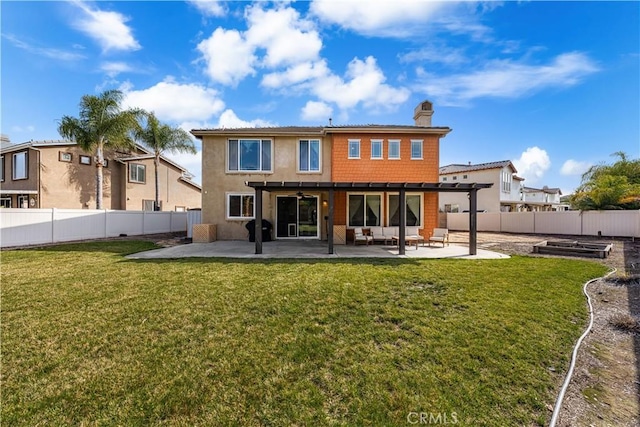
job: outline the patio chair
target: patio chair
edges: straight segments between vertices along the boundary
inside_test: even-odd
[[[448,229],[444,228],[434,228],[433,234],[430,236],[429,241],[429,246],[431,246],[431,242],[442,243],[443,247],[445,246],[445,242],[448,246],[449,245],[448,234]]]
[[[425,241],[423,236],[421,235],[419,231],[420,231],[419,227],[415,226],[409,226],[407,227],[406,228],[406,232],[405,237],[408,238],[419,241],[418,242],[418,243],[422,243],[422,246],[424,246]],[[417,243],[416,246],[417,248]]]
[[[362,228],[360,227],[356,227],[358,228],[354,228],[354,245],[361,244],[359,243],[363,243],[366,245],[372,244],[373,242],[373,236],[369,235],[365,235]]]

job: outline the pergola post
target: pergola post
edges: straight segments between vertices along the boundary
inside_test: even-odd
[[[262,189],[256,187],[255,192],[255,207],[254,205],[255,213],[255,254],[262,254],[262,210],[263,206],[262,199]]]
[[[403,187],[399,191],[399,214],[400,218],[399,225],[399,239],[398,243],[399,247],[399,255],[405,255],[405,248],[406,226],[406,191]]]
[[[334,254],[334,229],[333,231],[334,225],[334,190],[329,188],[328,197],[328,222],[327,226],[328,252],[330,254]]]
[[[469,255],[477,255],[477,189],[473,189],[469,191],[469,200],[470,204],[469,211]]]

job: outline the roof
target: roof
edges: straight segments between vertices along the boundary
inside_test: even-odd
[[[295,126],[273,127],[231,128],[194,129],[190,132],[198,138],[208,135],[239,135],[246,136],[251,135],[255,136],[278,135],[314,135],[321,136],[336,133],[364,133],[368,132],[375,133],[404,133],[435,134],[444,136],[452,130],[447,127],[429,127],[406,125],[385,125],[369,124],[365,125],[327,126],[328,127],[316,126]]]
[[[483,170],[494,169],[501,169],[508,166],[512,169],[513,173],[517,173],[516,169],[510,160],[504,160],[502,161],[498,161],[485,163],[475,164],[452,164],[440,167],[439,171],[440,175],[450,174],[464,172]]]
[[[524,186],[522,191],[529,192],[542,192],[552,194],[562,194],[560,188],[550,188],[546,186],[540,189],[531,187],[528,187]]]

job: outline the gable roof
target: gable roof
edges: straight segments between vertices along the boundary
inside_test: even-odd
[[[450,174],[464,172],[483,170],[494,169],[501,169],[507,166],[511,168],[513,173],[517,173],[516,169],[512,162],[508,160],[501,161],[491,162],[486,163],[474,164],[452,164],[440,167],[439,171],[440,175]]]
[[[522,191],[529,192],[542,192],[550,194],[558,194],[562,195],[561,189],[559,188],[550,188],[546,186],[540,189],[538,188],[528,187],[524,186]]]
[[[430,127],[406,125],[386,125],[369,124],[365,125],[324,126],[293,126],[271,127],[231,128],[191,129],[191,132],[195,137],[200,139],[204,136],[208,135],[249,136],[292,135],[315,135],[320,136],[337,133],[392,133],[435,134],[443,137],[452,130],[448,127]]]

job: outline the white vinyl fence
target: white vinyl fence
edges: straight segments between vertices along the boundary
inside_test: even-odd
[[[537,212],[477,213],[477,231],[538,234],[553,234],[620,237],[640,237],[640,211],[634,210],[626,210],[624,211],[593,211]],[[447,213],[447,228],[454,231],[469,231],[469,213]]]
[[[187,231],[187,212],[120,211],[116,210],[39,209],[6,209],[0,209],[0,247],[9,247],[111,237],[116,237],[122,234],[131,235],[138,235],[171,232]]]

